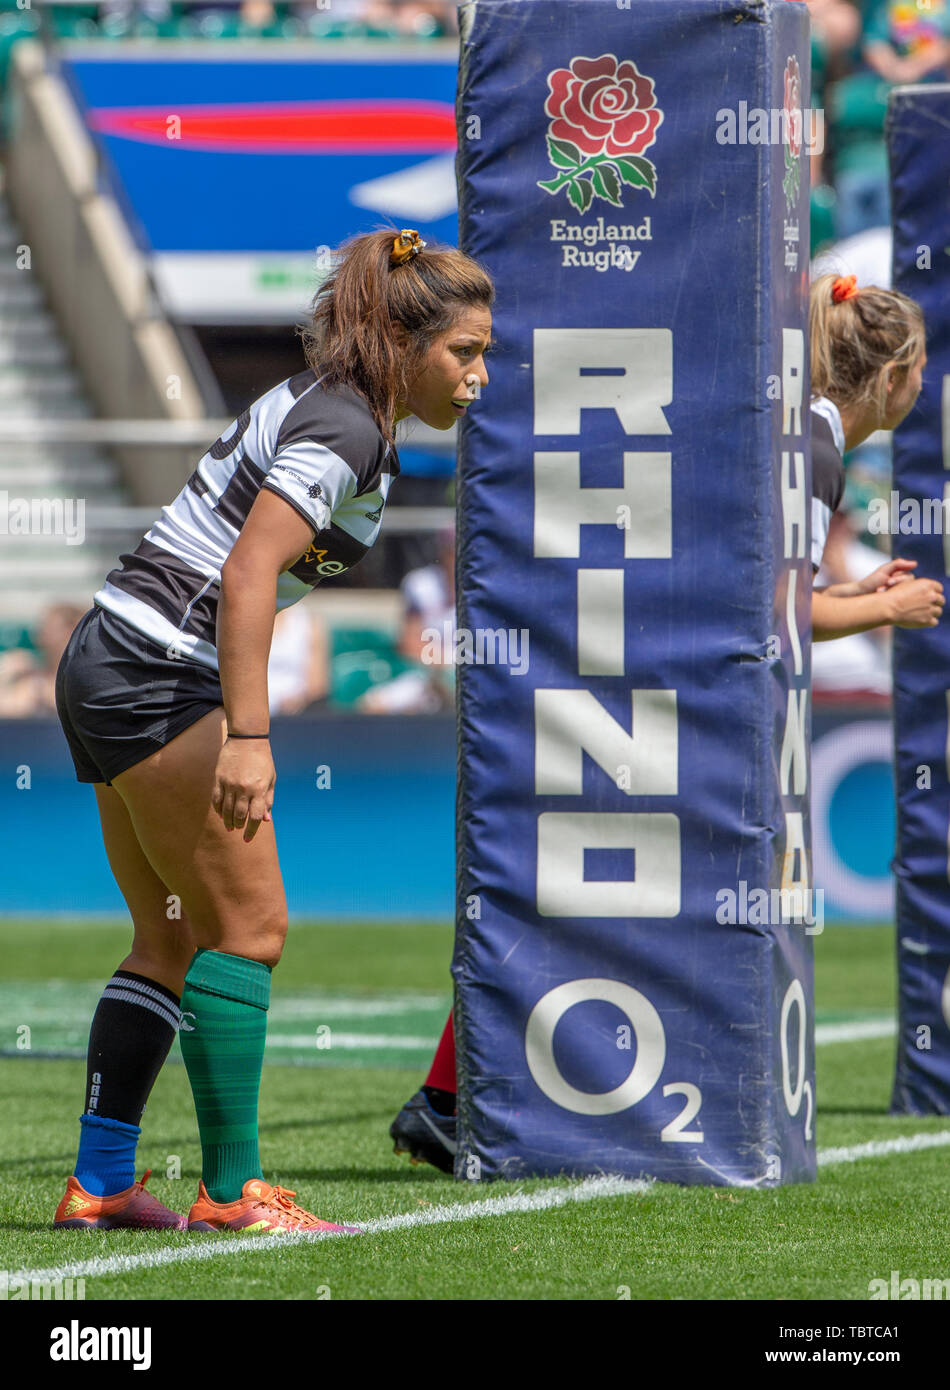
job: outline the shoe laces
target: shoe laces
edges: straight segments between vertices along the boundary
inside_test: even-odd
[[[283,1188],[275,1184],[270,1198],[261,1204],[272,1206],[277,1206],[289,1219],[309,1223],[314,1221],[313,1215],[292,1200],[297,1195],[295,1191]]]
[[[146,1184],[152,1173],[152,1169],[149,1169],[144,1172],[143,1176],[138,1185],[144,1192]]]

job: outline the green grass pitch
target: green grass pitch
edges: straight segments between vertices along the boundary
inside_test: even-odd
[[[354,1238],[295,1244],[263,1239],[252,1250],[230,1251],[235,1238],[180,1234],[52,1232],[48,1226],[74,1159],[89,1018],[102,984],[125,952],[129,931],[121,926],[8,921],[0,926],[0,1085],[4,1118],[0,1139],[0,1262],[8,1272],[68,1266],[102,1257],[102,1270],[84,1275],[86,1299],[616,1299],[627,1289],[631,1299],[868,1299],[870,1279],[889,1276],[934,1277],[946,1272],[945,1213],[950,1182],[946,1148],[937,1147],[823,1167],[817,1183],[765,1191],[652,1185],[646,1191],[528,1210],[452,1214],[438,1224],[409,1224]],[[447,925],[294,925],[274,983],[271,1032],[262,1088],[261,1145],[265,1176],[297,1190],[298,1200],[328,1219],[352,1221],[430,1213],[452,1204],[575,1189],[567,1180],[467,1185],[393,1155],[386,1130],[395,1112],[420,1083],[448,1006],[451,932]],[[816,1130],[819,1150],[948,1129],[946,1118],[891,1117],[887,1112],[894,1060],[894,931],[830,927],[815,939],[817,1023],[827,1034],[832,1025],[865,1021],[869,1038],[819,1041]],[[150,1186],[166,1204],[186,1212],[195,1195],[201,1155],[185,1073],[173,1054],[157,1083],[143,1121],[140,1162],[154,1170]],[[172,1263],[117,1270],[115,1256],[167,1251]],[[193,1253],[211,1240],[215,1251],[203,1259]]]

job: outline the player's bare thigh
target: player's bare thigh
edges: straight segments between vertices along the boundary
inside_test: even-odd
[[[180,996],[184,983],[184,976],[195,949],[189,921],[176,902],[169,903],[170,890],[155,872],[139,844],[125,803],[115,788],[99,782],[94,784],[107,859],[131,914],[134,930],[133,948],[119,967],[154,980]]]
[[[227,952],[274,965],[279,960],[287,927],[286,903],[277,854],[273,822],[263,822],[252,840],[227,831],[211,803],[217,759],[225,736],[225,711],[221,707],[208,713],[160,750],[112,780],[126,805],[137,838],[153,869],[171,892],[179,896],[197,946]]]

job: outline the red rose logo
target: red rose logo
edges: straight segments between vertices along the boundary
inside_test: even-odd
[[[784,145],[784,157],[785,171],[783,183],[787,211],[790,217],[798,204],[801,181],[801,155],[803,140],[803,112],[801,108],[801,77],[800,66],[796,55],[790,55],[787,60],[784,75],[784,116],[787,139]]]
[[[619,61],[612,53],[595,58],[575,57],[568,66],[548,73],[550,93],[543,110],[551,118],[546,141],[551,162],[560,172],[556,179],[539,182],[539,186],[553,194],[566,187],[571,203],[581,211],[586,211],[595,195],[621,207],[620,184],[647,188],[652,197],[655,193],[656,169],[642,154],[653,143],[664,113],[656,104],[653,79],[641,74],[632,60]]]
[[[784,102],[786,125],[788,131],[790,152],[794,159],[801,154],[802,142],[801,76],[797,58],[793,56],[788,59],[784,76]]]
[[[641,154],[654,140],[662,115],[655,105],[654,83],[641,75],[632,61],[617,62],[613,54],[607,54],[595,59],[576,57],[567,69],[559,69],[547,76],[551,92],[544,109],[553,120],[549,129],[553,138],[572,141],[584,154]]]

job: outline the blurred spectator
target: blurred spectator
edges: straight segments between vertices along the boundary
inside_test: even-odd
[[[432,37],[457,33],[456,6],[447,0],[367,0],[360,20],[369,27],[393,31],[408,37]]]
[[[187,15],[201,27],[211,32],[210,26],[216,23],[238,25],[243,29],[260,30],[275,25],[277,21],[277,12],[271,0],[204,0],[187,7]],[[277,8],[282,12],[285,6],[279,4]]]
[[[328,644],[325,623],[311,608],[298,604],[277,615],[268,666],[269,707],[272,714],[296,714],[327,697],[329,686]],[[17,647],[0,655],[0,717],[9,718],[55,714],[55,676],[62,653],[75,626],[86,610],[71,603],[54,604],[42,614],[35,638],[36,652]]]
[[[813,38],[819,46],[823,61],[844,53],[856,43],[861,29],[861,17],[855,4],[850,0],[806,0],[810,16]]]
[[[863,0],[863,20],[860,50],[855,56],[852,70],[835,83],[829,94],[828,105],[834,151],[834,181],[837,193],[836,231],[839,237],[850,237],[870,227],[888,225],[890,218],[887,155],[884,137],[884,122],[889,89],[892,84],[945,79],[950,55],[950,7],[947,0]]]
[[[160,22],[167,20],[173,14],[173,6],[170,0],[99,0],[98,8],[98,17],[100,21],[108,17],[119,16],[126,18],[138,15]]]
[[[401,584],[404,612],[398,643],[399,654],[417,664],[417,669],[408,671],[392,680],[371,688],[358,700],[358,709],[368,713],[426,713],[451,708],[454,702],[455,646],[455,527],[440,532],[438,562],[409,572]]]
[[[87,610],[70,602],[53,604],[42,613],[35,637],[36,651],[15,648],[0,655],[0,718],[21,718],[56,714],[55,677],[61,656],[77,623]]]
[[[891,629],[880,628],[830,641],[815,643],[812,648],[812,688],[817,699],[873,697],[883,702],[890,697],[892,686],[890,659]],[[832,516],[821,568],[815,579],[816,587],[862,579],[886,561],[884,554],[857,539],[848,513],[840,509]]]
[[[328,0],[300,0],[295,0],[292,11],[296,17],[305,22],[315,18],[325,20],[330,19],[347,23],[363,22],[363,18],[367,8],[368,0]]]
[[[836,242],[815,257],[811,271],[812,279],[829,272],[845,276],[855,273],[859,287],[872,286],[891,289],[893,237],[889,226],[881,226],[868,229],[852,237]]]
[[[863,55],[869,66],[889,83],[916,83],[928,80],[945,80],[950,59],[950,8],[944,0],[867,0],[863,34]]]
[[[327,700],[330,682],[327,628],[322,617],[309,603],[300,602],[278,613],[275,622],[267,671],[270,714],[290,715],[301,713],[314,704]]]
[[[458,33],[455,0],[188,0],[103,0],[81,8],[104,33],[136,32],[140,22],[163,33],[196,34],[211,38],[220,35],[232,36],[249,31],[290,35],[306,32],[310,25],[327,26],[334,32],[342,24],[344,33],[351,28],[355,36],[363,29],[386,35],[427,38]]]
[[[427,630],[437,629],[441,632],[446,623],[450,624],[454,638],[455,606],[455,527],[446,527],[439,535],[439,555],[437,563],[409,571],[401,586],[405,607],[405,611],[398,645],[400,653],[409,660],[420,662],[427,642],[423,635]]]
[[[809,104],[812,111],[821,113],[821,126],[813,116],[812,139],[818,141],[810,156],[811,200],[811,236],[813,248],[833,238],[835,194],[831,181],[831,168],[828,153],[827,93],[830,85],[847,69],[850,57],[856,52],[860,37],[861,17],[856,0],[806,0],[811,22],[811,90]]]
[[[242,25],[255,28],[264,28],[276,23],[276,14],[273,4],[268,0],[243,0],[240,9],[240,17]]]
[[[191,0],[191,4],[178,0],[99,0],[97,21],[103,32],[140,32],[138,25],[144,21],[148,33],[153,26],[163,33],[203,34],[208,37],[245,30],[271,30],[289,10],[288,0]]]

